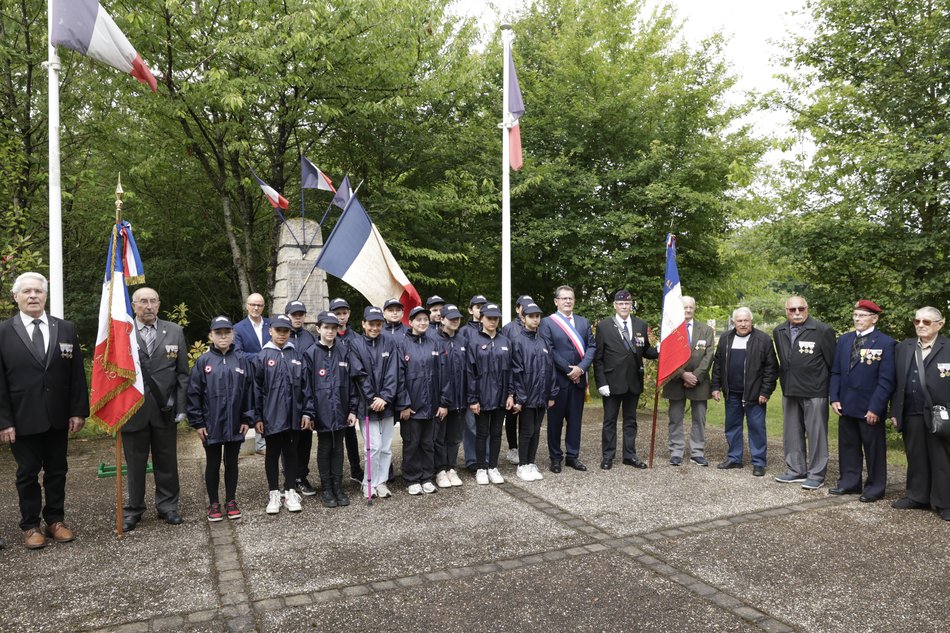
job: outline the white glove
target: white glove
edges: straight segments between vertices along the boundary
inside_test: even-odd
[[[182,421],[187,419],[187,417],[185,413],[181,413],[176,416],[175,420],[176,424],[181,422]]]
[[[610,395],[610,390],[609,386],[602,386],[597,389],[602,397],[609,397]]]

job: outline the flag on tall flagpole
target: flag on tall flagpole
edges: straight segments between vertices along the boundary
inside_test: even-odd
[[[523,100],[514,64],[510,46],[509,45],[507,62],[509,75],[508,92],[508,113],[509,121],[513,122],[509,128],[509,159],[511,168],[518,171],[523,165],[523,160],[520,130],[520,119],[525,111]]]
[[[668,233],[666,247],[666,273],[664,286],[660,349],[658,364],[658,385],[662,386],[676,371],[686,364],[690,356],[690,348],[684,310],[682,303],[682,291],[676,261],[675,237]]]
[[[354,194],[323,247],[314,265],[341,279],[361,293],[371,305],[382,306],[387,299],[398,298],[402,304],[406,315],[415,307],[422,304],[419,294],[404,273],[357,197]],[[408,322],[408,317],[404,315],[404,322]]]
[[[259,178],[251,167],[251,172],[261,188],[269,203],[276,209],[280,208],[285,210],[289,208],[289,201],[280,194],[272,187]]]
[[[51,0],[51,43],[55,46],[65,46],[131,75],[148,86],[153,92],[157,92],[157,81],[145,63],[105,9],[95,0]]]
[[[132,234],[131,225],[124,220],[113,226],[107,257],[99,315],[99,325],[92,367],[92,387],[90,397],[91,419],[115,434],[144,403],[144,386],[132,309],[127,285],[144,282],[142,264]]]
[[[305,157],[301,155],[301,187],[304,189],[310,188],[332,192],[336,192],[331,180],[318,168],[310,161]]]

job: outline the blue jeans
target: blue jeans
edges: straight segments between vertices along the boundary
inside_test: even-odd
[[[767,462],[766,410],[766,405],[755,402],[744,402],[739,394],[730,394],[725,403],[725,430],[728,446],[728,461],[743,464],[744,445],[743,436],[743,418],[747,421],[749,437],[749,447],[752,465],[765,467]]]

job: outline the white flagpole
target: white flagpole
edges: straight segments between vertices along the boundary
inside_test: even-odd
[[[510,215],[510,159],[509,130],[511,126],[511,117],[509,111],[509,84],[510,80],[508,59],[511,54],[511,46],[514,36],[511,25],[506,23],[501,25],[503,46],[503,121],[501,125],[502,131],[502,260],[502,277],[501,281],[502,325],[507,324],[511,319],[511,259],[510,244],[511,238]]]
[[[55,47],[52,43],[52,29],[53,23],[52,0],[48,1],[48,50],[49,58],[46,64],[49,74],[48,134],[49,150],[48,166],[49,188],[49,279],[50,314],[59,318],[64,318],[63,258],[62,239],[62,208],[60,158],[60,126],[59,79],[60,61]]]

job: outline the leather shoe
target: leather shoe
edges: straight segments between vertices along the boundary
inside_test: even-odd
[[[72,541],[75,537],[72,531],[62,522],[55,522],[46,526],[46,535],[48,536],[58,543],[66,543]]]
[[[717,469],[739,469],[743,468],[743,464],[739,462],[729,461],[731,460],[727,460],[717,464]]]
[[[880,496],[876,496],[866,495],[862,494],[859,498],[859,502],[870,503],[877,502],[883,498]]]
[[[604,470],[610,470],[612,467],[612,460],[608,459],[603,459],[600,465],[600,468]]]
[[[929,509],[929,505],[924,503],[918,502],[907,497],[892,502],[891,507],[897,509]]]
[[[160,518],[168,524],[173,525],[178,525],[183,523],[183,519],[176,510],[172,510],[168,512],[163,514],[161,513],[159,514]]]
[[[31,528],[24,531],[24,546],[29,549],[39,549],[45,547],[47,544],[47,539],[38,528]]]
[[[939,512],[940,517],[945,521],[950,521],[950,509],[944,508],[946,509],[941,509]]]
[[[670,460],[670,465],[675,466],[680,466],[682,463],[682,458],[678,457],[671,457]]]
[[[566,460],[566,465],[571,468],[578,471],[587,471],[587,467],[580,460],[574,459],[576,460]]]
[[[761,477],[765,475],[765,467],[761,466],[753,466],[752,475],[756,477]]]
[[[840,487],[834,487],[829,490],[829,495],[841,495],[860,494],[862,490],[856,489],[851,489]]]
[[[555,473],[561,473],[562,469],[561,462],[559,461],[552,461],[549,468],[550,472]]]
[[[642,462],[639,458],[635,457],[633,458],[624,458],[621,462],[625,465],[632,466],[639,469],[646,469],[648,464]]]
[[[140,520],[140,516],[132,515],[125,515],[123,518],[123,533],[130,532],[134,530]]]
[[[4,549],[6,547],[6,543],[1,537],[0,539],[0,550]]]

